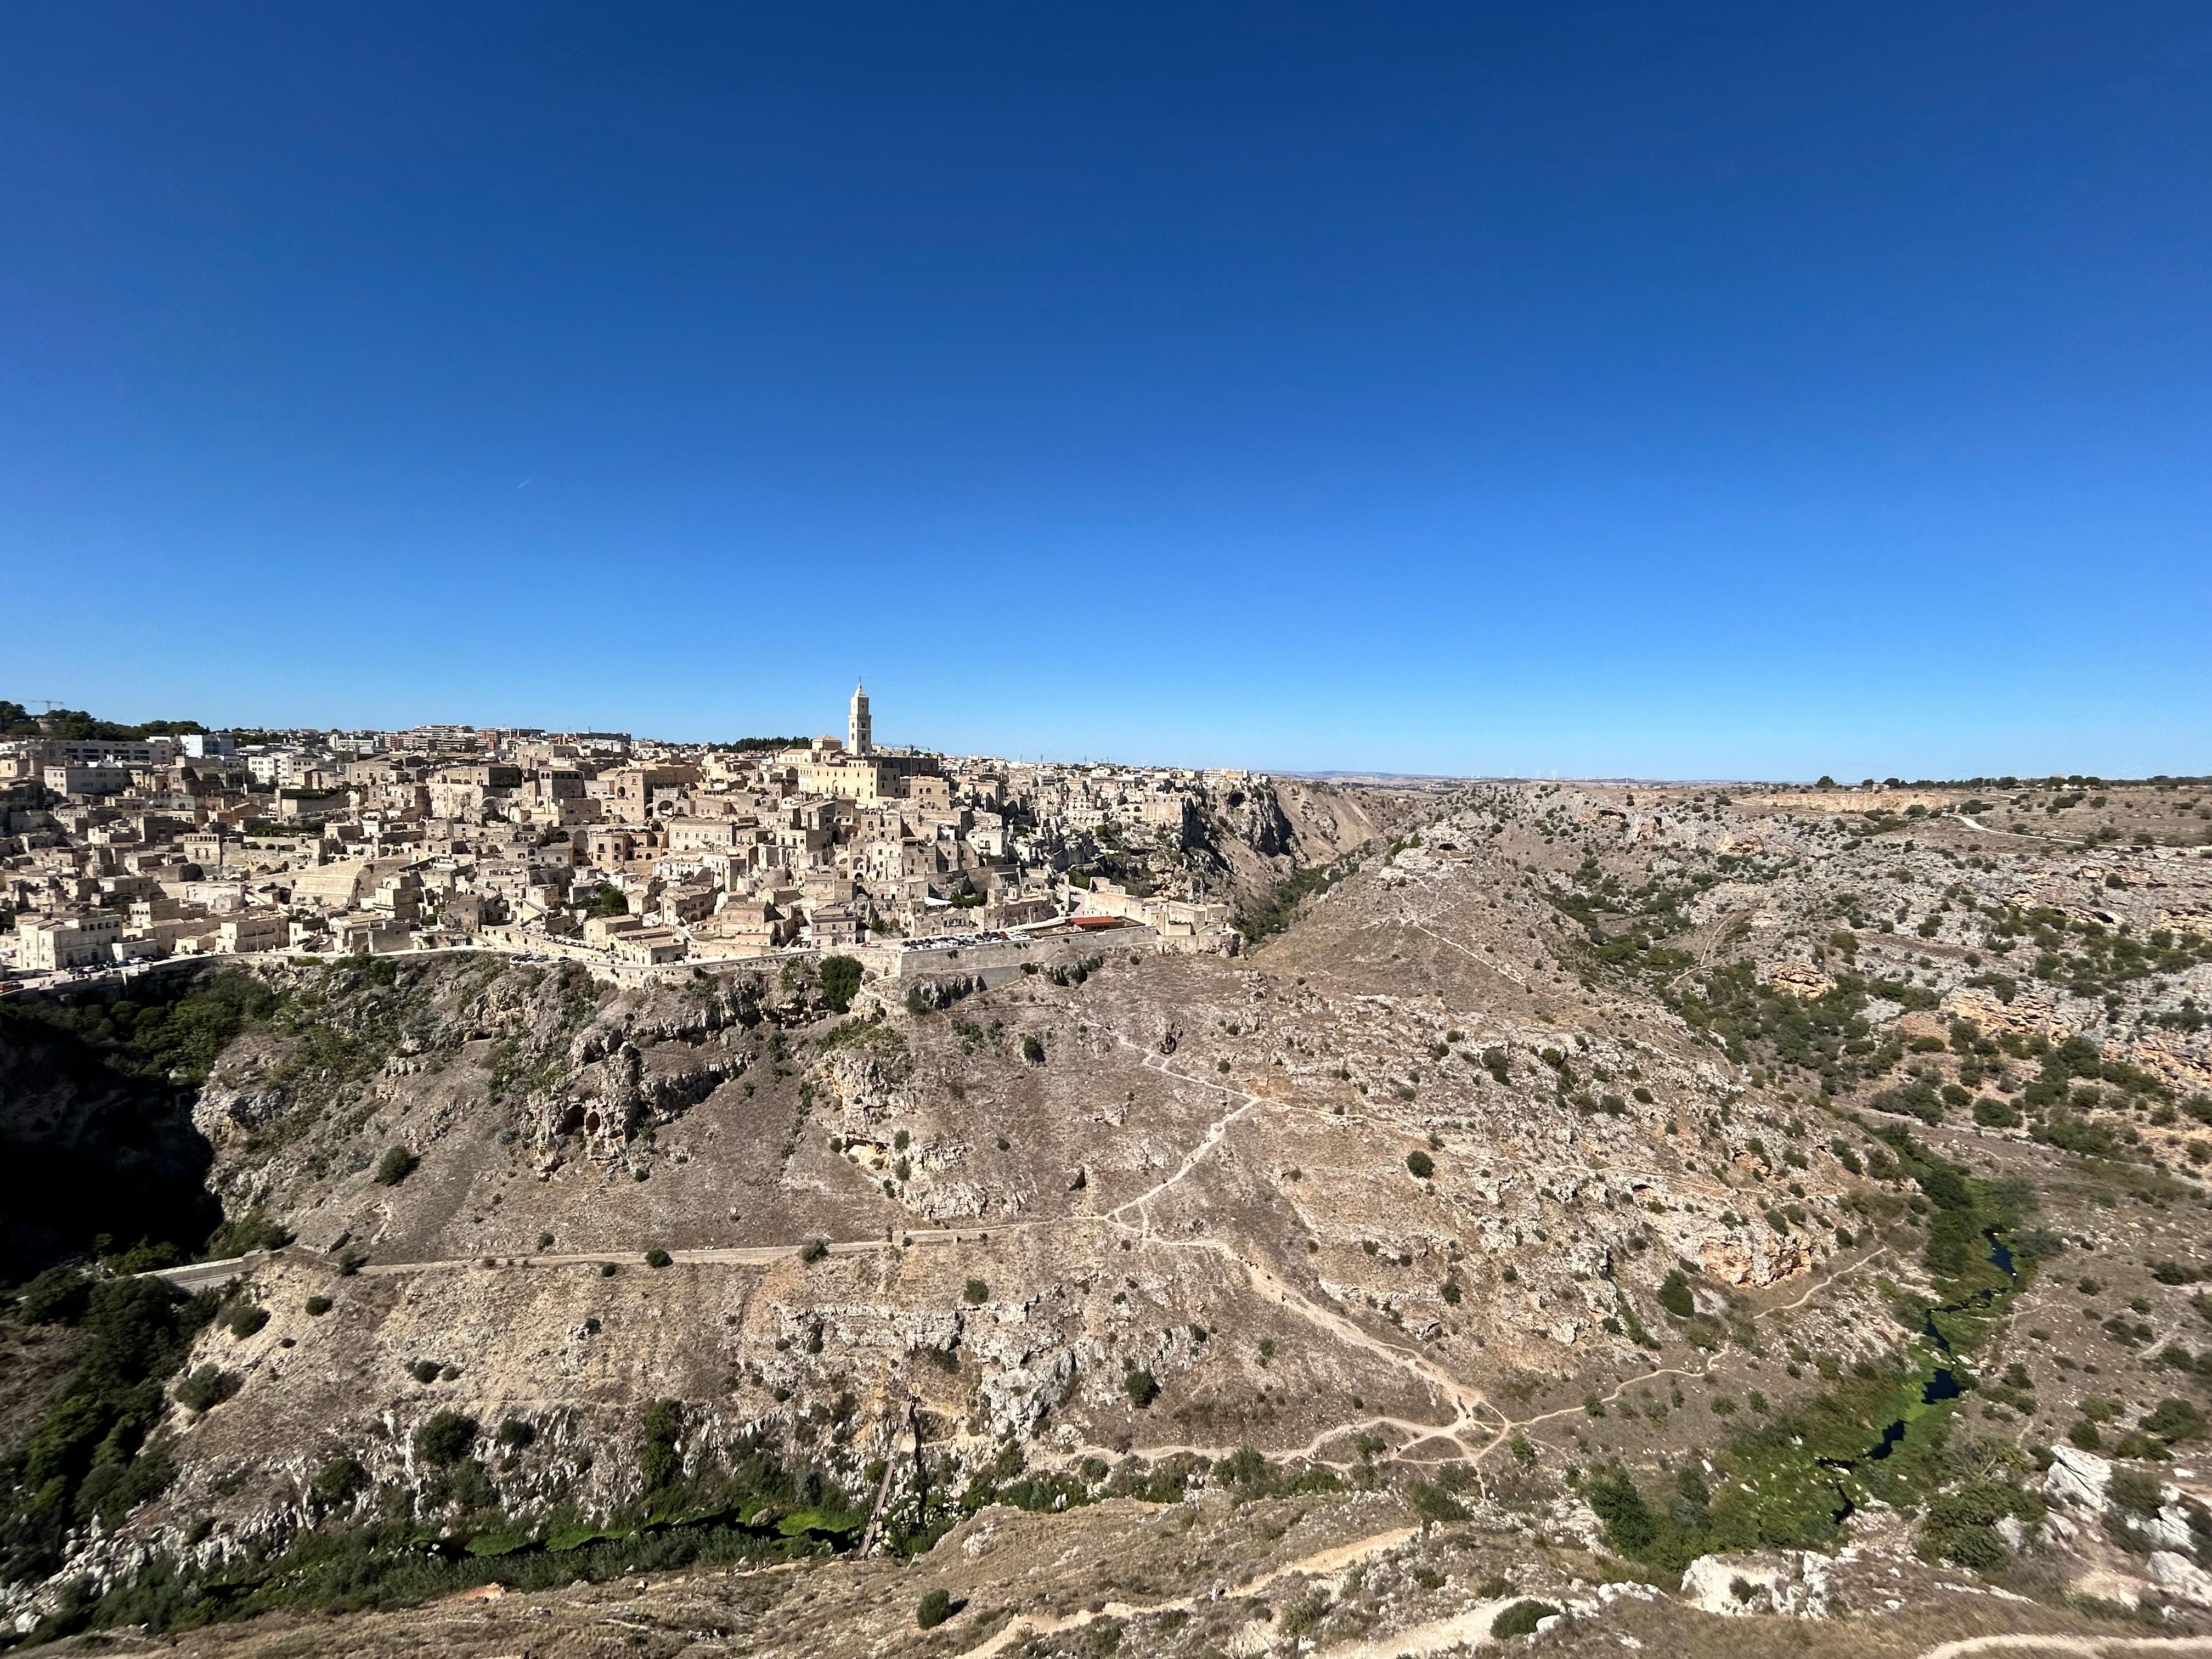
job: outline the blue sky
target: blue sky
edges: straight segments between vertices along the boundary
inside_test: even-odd
[[[710,737],[837,729],[854,675],[866,674],[881,738],[968,750],[1308,769],[1778,777],[2212,771],[2212,13],[2200,5],[878,7],[109,6],[18,10],[0,81],[0,696],[236,724],[466,720]]]

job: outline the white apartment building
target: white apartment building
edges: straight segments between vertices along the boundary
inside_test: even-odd
[[[60,917],[18,919],[18,964],[27,972],[53,972],[104,964],[114,959],[113,945],[122,936],[123,917],[115,911],[97,911]]]

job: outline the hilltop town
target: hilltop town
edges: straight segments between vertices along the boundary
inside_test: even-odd
[[[380,955],[460,947],[580,960],[611,971],[757,959],[780,952],[863,951],[872,962],[1132,926],[1170,950],[1232,951],[1238,859],[1267,877],[1298,828],[1256,821],[1276,805],[1269,781],[1237,770],[1018,763],[878,746],[866,690],[855,687],[844,736],[677,745],[615,734],[436,726],[389,732],[49,736],[19,707],[0,742],[0,968],[35,979],[196,956]],[[1215,829],[1241,841],[1237,855],[1219,854]]]

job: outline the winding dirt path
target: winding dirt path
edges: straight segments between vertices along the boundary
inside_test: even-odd
[[[1173,1600],[1140,1603],[1108,1601],[1097,1612],[1086,1609],[1058,1619],[1018,1614],[988,1639],[957,1656],[957,1659],[988,1659],[1017,1640],[1048,1636],[1088,1625],[1101,1618],[1121,1619],[1192,1608],[1203,1601],[1241,1598],[1257,1595],[1284,1577],[1297,1575],[1334,1575],[1407,1541],[1419,1534],[1420,1528],[1409,1526],[1369,1536],[1280,1565],[1232,1587],[1194,1592]]]
[[[2051,1634],[2015,1633],[1963,1638],[1937,1644],[1922,1651],[1917,1659],[1969,1659],[1970,1656],[2019,1649],[2081,1656],[2083,1659],[2098,1659],[2122,1653],[2212,1653],[2212,1637],[2197,1636],[2139,1638]]]
[[[1451,1419],[1443,1425],[1420,1425],[1398,1419],[1372,1418],[1330,1428],[1309,1443],[1307,1455],[1329,1440],[1384,1422],[1422,1438],[1442,1437],[1455,1441],[1469,1427],[1493,1432],[1483,1415],[1501,1422],[1504,1415],[1480,1392],[1423,1354],[1379,1337],[1347,1316],[1322,1305],[1266,1267],[1215,1238],[1171,1239],[1152,1232],[1147,1205],[1188,1176],[1223,1141],[1231,1125],[1251,1111],[1280,1103],[1205,1079],[1194,1078],[1109,1026],[1115,1042],[1139,1054],[1142,1066],[1194,1086],[1218,1090],[1224,1098],[1242,1103],[1211,1123],[1201,1140],[1171,1176],[1142,1194],[1103,1213],[1109,1223],[1128,1228],[1123,1218],[1132,1208],[1139,1212],[1140,1223],[1132,1230],[1137,1238],[1157,1248],[1206,1251],[1223,1257],[1241,1267],[1256,1291],[1340,1345],[1364,1352],[1413,1376],[1441,1395],[1452,1409]]]

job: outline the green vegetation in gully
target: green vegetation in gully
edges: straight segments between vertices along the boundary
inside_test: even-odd
[[[80,1631],[140,1624],[155,1632],[177,1631],[288,1607],[334,1613],[407,1606],[496,1578],[513,1589],[538,1589],[696,1564],[805,1556],[852,1545],[866,1520],[833,1482],[812,1468],[789,1470],[768,1447],[750,1439],[686,1468],[681,1455],[682,1407],[657,1401],[640,1415],[636,1456],[645,1495],[624,1510],[601,1519],[561,1512],[527,1522],[504,1512],[495,1476],[480,1454],[490,1440],[513,1469],[529,1455],[538,1437],[528,1424],[512,1419],[492,1435],[467,1415],[443,1409],[421,1425],[413,1440],[421,1475],[414,1489],[389,1485],[371,1494],[367,1471],[352,1457],[332,1458],[310,1482],[310,1498],[325,1523],[280,1550],[250,1548],[216,1566],[159,1557],[126,1583],[101,1595],[87,1581],[69,1587],[62,1607],[25,1639],[40,1643]]]
[[[1954,1443],[1951,1432],[1958,1392],[1976,1386],[1967,1361],[2017,1285],[2057,1240],[2026,1224],[2033,1196],[2015,1183],[1978,1181],[1893,1127],[1879,1132],[1921,1193],[1929,1215],[1923,1262],[1938,1286],[1933,1304],[1900,1298],[1895,1311],[1902,1325],[1918,1334],[1889,1365],[1832,1366],[1836,1380],[1819,1395],[1738,1437],[1713,1462],[1718,1474],[1709,1479],[1695,1459],[1686,1461],[1662,1487],[1644,1489],[1616,1465],[1584,1474],[1581,1490],[1604,1526],[1608,1547],[1624,1559],[1656,1571],[1678,1571],[1698,1555],[1754,1548],[1831,1548],[1850,1509],[1876,1500],[1920,1516],[1919,1547],[1928,1557],[1988,1570],[2008,1556],[1994,1527],[2005,1515],[2039,1520],[2042,1505],[2026,1484],[2033,1465],[2018,1448],[1973,1437]],[[2008,1276],[1992,1259],[1991,1243],[2010,1249],[2019,1279]]]
[[[1328,864],[1300,869],[1276,885],[1265,897],[1240,910],[1235,919],[1235,926],[1250,945],[1287,930],[1299,904],[1308,897],[1324,893],[1357,872],[1362,864],[1358,854],[1348,854]],[[1393,854],[1407,843],[1396,842],[1389,849]]]
[[[33,1279],[18,1297],[15,1316],[28,1322],[76,1328],[82,1343],[77,1363],[58,1398],[42,1413],[27,1440],[0,1465],[0,1583],[46,1577],[59,1567],[67,1535],[96,1519],[112,1527],[135,1505],[165,1491],[175,1473],[167,1446],[156,1431],[165,1409],[165,1382],[179,1369],[198,1331],[216,1316],[219,1304],[209,1294],[185,1300],[158,1279],[118,1278],[93,1282],[74,1269],[55,1267]],[[197,1396],[210,1400],[222,1390],[217,1378]]]
[[[415,1604],[494,1579],[525,1591],[692,1565],[808,1556],[852,1547],[867,1516],[836,1482],[811,1467],[792,1471],[765,1445],[751,1439],[686,1468],[682,1457],[683,1406],[666,1400],[648,1404],[639,1418],[636,1457],[645,1497],[604,1521],[562,1513],[527,1522],[505,1514],[483,1450],[490,1439],[514,1468],[538,1439],[528,1425],[511,1419],[493,1437],[477,1421],[448,1408],[425,1420],[414,1436],[417,1465],[426,1472],[414,1491],[390,1485],[371,1494],[368,1474],[354,1458],[335,1457],[313,1478],[309,1495],[324,1523],[286,1548],[234,1558],[215,1568],[162,1558],[106,1595],[82,1583],[27,1639],[40,1643],[80,1631],[132,1625],[167,1632],[288,1607],[335,1613]],[[1030,1473],[1018,1443],[1010,1442],[959,1491],[926,1480],[884,1516],[884,1543],[899,1553],[921,1554],[965,1516],[994,1502],[1045,1512],[1120,1497],[1160,1504],[1181,1503],[1194,1483],[1208,1479],[1239,1502],[1341,1489],[1344,1481],[1327,1469],[1286,1470],[1248,1448],[1217,1462],[1188,1455],[1159,1462],[1086,1460],[1073,1469]],[[809,1425],[837,1442],[858,1408],[850,1394],[810,1415]],[[1440,1490],[1422,1488],[1442,1516],[1463,1514]],[[861,1471],[865,1484],[882,1480],[878,1462]]]
[[[416,1484],[375,1488],[361,1462],[345,1455],[330,1459],[308,1484],[318,1525],[283,1548],[252,1548],[215,1566],[163,1557],[104,1594],[85,1581],[68,1587],[60,1609],[23,1639],[40,1643],[84,1630],[139,1625],[161,1633],[287,1607],[335,1613],[411,1605],[491,1580],[526,1590],[692,1565],[819,1554],[854,1546],[868,1518],[861,1504],[821,1468],[787,1467],[767,1443],[749,1438],[724,1453],[684,1461],[684,1407],[662,1400],[639,1414],[635,1455],[643,1498],[609,1517],[589,1517],[562,1511],[525,1519],[502,1507],[501,1476],[523,1472],[540,1437],[527,1422],[510,1419],[495,1431],[450,1407],[433,1413],[414,1432]],[[1216,1462],[1188,1455],[1159,1462],[1086,1460],[1073,1469],[1030,1472],[1018,1443],[1009,1442],[959,1490],[925,1479],[884,1514],[884,1541],[899,1553],[922,1553],[962,1518],[990,1503],[1051,1511],[1120,1496],[1152,1504],[1179,1504],[1194,1484],[1206,1480],[1239,1502],[1341,1489],[1344,1481],[1329,1470],[1283,1468],[1248,1448]],[[165,1461],[127,1485],[82,1483],[71,1515],[102,1501],[137,1501],[168,1479]],[[843,1445],[857,1417],[857,1401],[849,1393],[808,1414],[802,1437]],[[99,1306],[105,1289],[44,1284],[33,1304],[43,1311]],[[158,1348],[159,1362],[175,1369],[192,1329],[217,1311],[205,1297],[172,1314],[184,1336]],[[1447,1491],[1420,1486],[1414,1495],[1443,1519],[1463,1514]],[[191,1392],[218,1410],[234,1391],[213,1377]],[[865,1486],[881,1481],[884,1466],[874,1462],[860,1472]],[[159,1407],[159,1382],[143,1403]],[[57,1559],[32,1559],[50,1572]]]

